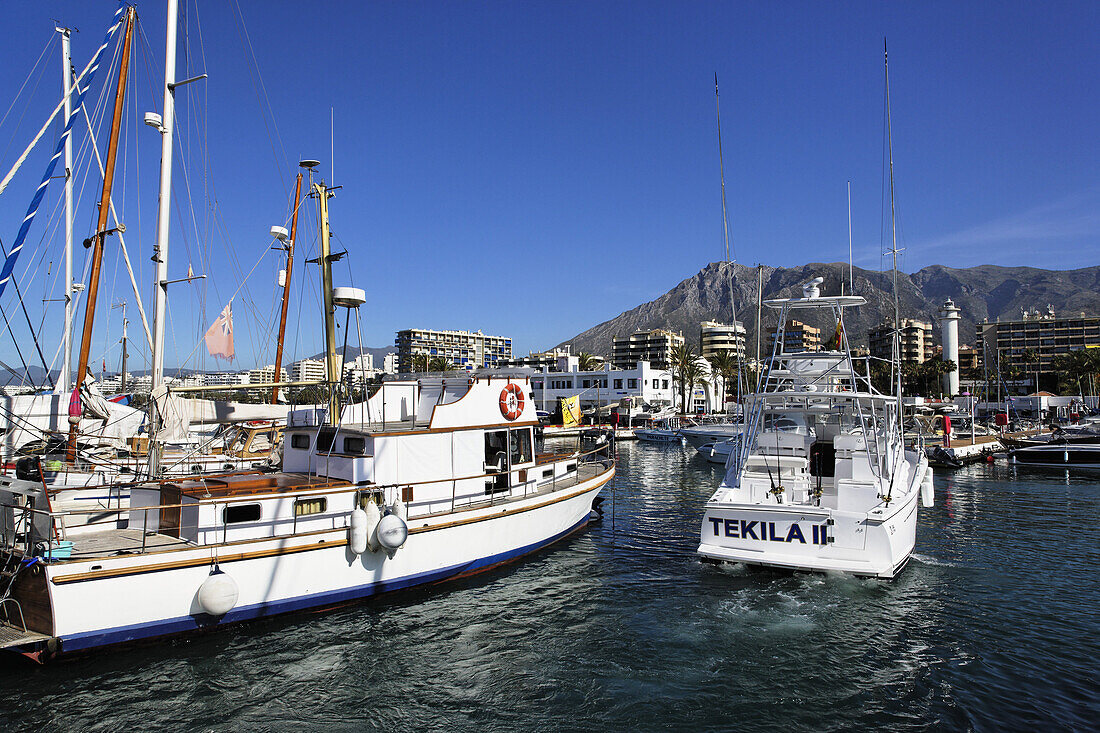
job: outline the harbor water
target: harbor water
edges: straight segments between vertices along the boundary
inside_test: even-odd
[[[474,578],[402,593],[323,613],[290,616],[172,642],[125,649],[40,667],[12,657],[0,657],[0,730],[478,730],[770,730],[1095,728],[1100,720],[1097,663],[1100,655],[1100,477],[1016,471],[1004,463],[977,465],[936,478],[937,505],[920,513],[916,556],[894,582],[705,565],[695,558],[702,504],[719,482],[722,468],[705,463],[688,445],[619,444],[619,474],[606,495],[603,521],[519,563]]]

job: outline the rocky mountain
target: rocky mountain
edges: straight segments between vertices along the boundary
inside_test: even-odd
[[[975,324],[985,319],[1017,320],[1024,308],[1044,311],[1051,305],[1058,314],[1100,314],[1100,266],[1064,271],[985,265],[961,269],[932,265],[912,274],[898,273],[900,316],[933,323],[937,342],[939,329],[935,313],[949,296],[961,310],[960,344],[975,344]],[[731,321],[731,291],[737,315],[749,332],[750,352],[756,332],[757,268],[719,262],[708,265],[660,297],[603,322],[558,345],[571,345],[574,350],[610,356],[613,336],[659,327],[683,333],[688,343],[698,349],[701,320]],[[854,268],[854,294],[864,296],[869,303],[846,315],[846,327],[852,345],[866,345],[868,329],[893,316],[892,273]],[[816,276],[823,277],[822,294],[840,294],[842,282],[848,293],[848,265],[843,263],[813,263],[793,268],[763,266],[763,299],[801,296],[801,285]],[[762,344],[766,345],[768,331],[776,325],[776,313],[764,307]],[[809,324],[823,329],[823,338],[830,336],[835,325],[806,318]]]

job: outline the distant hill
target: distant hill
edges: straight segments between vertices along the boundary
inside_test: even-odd
[[[1100,314],[1100,266],[1064,271],[985,265],[961,269],[932,265],[911,274],[898,273],[900,316],[932,322],[939,341],[936,311],[949,296],[961,310],[960,344],[975,344],[975,324],[984,320],[1010,320],[1019,318],[1023,308],[1045,310],[1049,304],[1059,314]],[[601,323],[558,345],[572,345],[574,353],[581,351],[610,356],[613,336],[657,328],[681,331],[688,343],[698,349],[700,321],[709,320],[729,322],[733,314],[730,298],[731,282],[738,316],[749,332],[750,352],[756,331],[757,267],[713,262],[663,295]],[[893,315],[892,273],[854,268],[854,294],[867,298],[868,304],[846,315],[847,332],[852,345],[867,345],[867,330]],[[824,277],[823,295],[840,294],[841,282],[848,291],[848,265],[841,263],[812,263],[799,267],[787,268],[763,266],[763,298],[801,297],[801,285],[816,276]],[[776,313],[765,307],[762,344],[766,344],[768,332],[776,323]],[[816,321],[811,317],[806,321],[819,328],[832,329],[834,325]]]

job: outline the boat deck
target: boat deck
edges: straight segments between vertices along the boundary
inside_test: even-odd
[[[170,535],[133,528],[121,529],[111,528],[98,531],[71,535],[72,551],[68,558],[54,560],[51,564],[59,564],[69,561],[86,561],[91,559],[197,547],[194,543]],[[610,468],[602,463],[584,463],[579,465],[576,473],[556,481],[546,481],[533,490],[490,496],[440,512],[414,515],[413,519],[429,518],[475,511],[490,506],[501,507],[538,496],[545,496],[577,486],[598,476]],[[267,492],[285,492],[301,486],[296,475],[276,475],[276,482]],[[221,493],[217,496],[266,493],[258,487],[239,486],[236,492]],[[335,488],[352,486],[346,482],[336,481]],[[315,477],[313,488],[323,488],[323,483],[318,484]],[[271,476],[263,476],[264,480],[269,480]],[[241,477],[247,483],[248,477]]]

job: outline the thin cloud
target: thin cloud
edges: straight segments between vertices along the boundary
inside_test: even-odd
[[[1020,213],[986,222],[919,243],[913,247],[924,253],[948,249],[994,245],[998,248],[1023,243],[1035,243],[1100,235],[1100,191],[1094,189],[1087,192],[1036,207]]]

